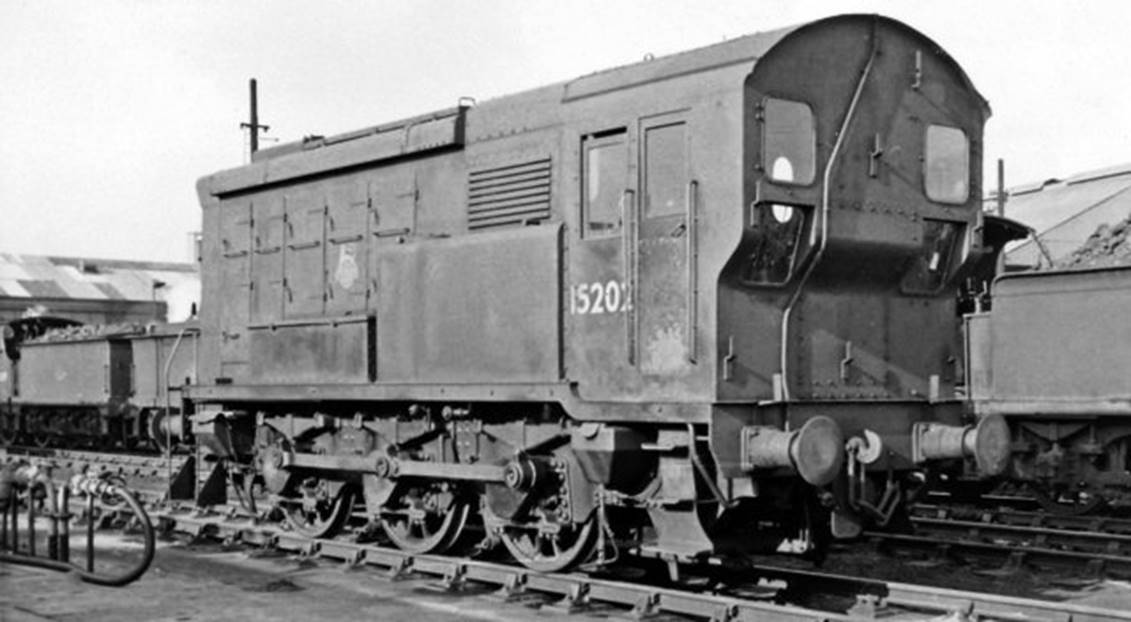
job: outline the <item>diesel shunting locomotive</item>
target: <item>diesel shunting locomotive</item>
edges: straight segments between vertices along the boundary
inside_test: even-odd
[[[867,523],[887,524],[924,470],[972,463],[986,476],[1002,471],[1010,451],[1001,416],[972,417],[953,393],[963,358],[956,323],[955,285],[994,249],[983,245],[980,207],[982,132],[989,108],[957,63],[923,34],[886,17],[839,16],[621,67],[529,91],[330,137],[315,137],[257,152],[249,165],[205,177],[197,186],[203,209],[203,299],[197,383],[184,389],[195,407],[190,428],[217,466],[267,489],[298,532],[318,536],[333,534],[358,503],[398,546],[417,552],[449,550],[472,534],[500,540],[517,560],[535,569],[559,569],[609,554],[613,543],[667,559],[758,548],[792,539],[799,551],[817,546],[824,535],[853,536]]]

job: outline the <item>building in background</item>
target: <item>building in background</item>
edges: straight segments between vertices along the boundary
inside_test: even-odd
[[[65,318],[91,324],[107,324],[129,322],[182,321],[190,317],[200,299],[200,278],[197,264],[135,261],[23,255],[0,253],[0,323],[37,314]]]
[[[1005,215],[1034,229],[1035,236],[1006,248],[1006,263],[1011,269],[1064,264],[1075,251],[1083,246],[1101,225],[1113,225],[1125,220],[1131,212],[1131,163],[1093,171],[1080,173],[1064,179],[1054,179],[1012,187],[1006,190]],[[986,198],[986,210],[993,211],[996,206],[996,195]]]

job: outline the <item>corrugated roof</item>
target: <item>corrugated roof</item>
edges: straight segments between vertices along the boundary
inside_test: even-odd
[[[0,297],[15,298],[37,298],[91,300],[127,300],[140,301],[163,300],[163,293],[179,286],[200,283],[196,265],[165,262],[151,262],[27,255],[0,253]],[[154,290],[154,283],[163,284]]]
[[[1100,225],[1120,221],[1131,212],[1131,163],[1074,174],[1065,178],[1019,185],[1007,190],[1006,215],[1032,227],[1054,261],[1059,261],[1081,246]],[[1034,241],[1028,239],[1007,249],[1007,262],[1016,265],[1035,265],[1041,262],[1041,252]],[[989,209],[994,203],[993,197],[987,197],[986,205]]]

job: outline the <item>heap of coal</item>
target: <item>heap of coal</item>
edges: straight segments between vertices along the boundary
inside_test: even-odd
[[[1114,224],[1103,224],[1086,240],[1084,244],[1059,263],[1058,268],[1083,268],[1125,266],[1131,265],[1131,213],[1127,218]]]
[[[96,325],[77,325],[50,329],[41,336],[31,341],[40,342],[78,341],[114,336],[123,336],[145,334],[147,326],[137,323],[117,323],[119,324]]]

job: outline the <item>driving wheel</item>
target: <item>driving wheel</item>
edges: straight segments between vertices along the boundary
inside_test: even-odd
[[[392,503],[385,506],[381,512],[381,525],[386,534],[399,549],[415,553],[441,553],[449,550],[459,541],[467,526],[472,506],[469,500],[461,497],[447,482],[430,482],[411,488]]]
[[[287,522],[294,531],[308,538],[328,538],[338,534],[351,512],[355,495],[353,489],[347,485],[337,487],[337,492],[333,492],[334,488],[329,481],[312,477],[303,481],[298,488],[299,496],[280,498],[278,504],[286,518]]]

